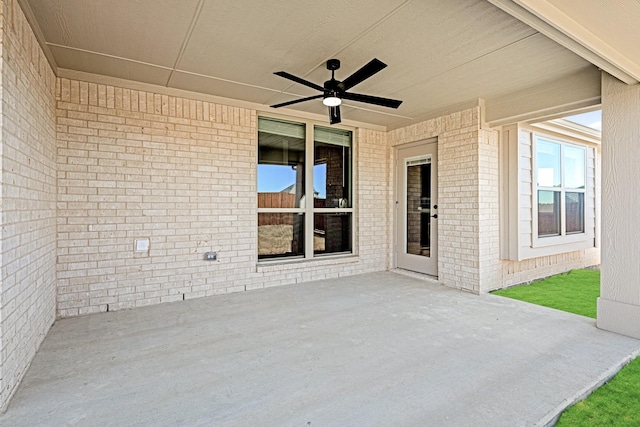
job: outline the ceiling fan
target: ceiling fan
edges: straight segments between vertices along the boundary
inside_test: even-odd
[[[382,70],[388,65],[375,58],[369,62],[344,80],[340,81],[335,79],[334,74],[340,67],[340,61],[337,59],[329,59],[326,64],[327,69],[331,71],[331,79],[324,82],[324,86],[321,86],[281,70],[274,74],[322,92],[321,94],[278,104],[270,106],[273,108],[278,108],[315,99],[323,98],[323,104],[327,106],[329,111],[330,124],[336,124],[341,122],[340,105],[343,99],[348,100],[378,105],[391,108],[398,108],[403,101],[379,97],[348,92],[348,90]]]

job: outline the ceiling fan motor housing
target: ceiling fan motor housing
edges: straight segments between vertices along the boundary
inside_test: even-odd
[[[331,79],[324,82],[324,97],[335,97],[342,98],[342,94],[344,93],[344,85],[339,81],[335,79],[334,75],[334,71],[340,69],[340,61],[337,59],[331,59],[326,62],[327,69],[332,71],[332,75]]]
[[[340,114],[340,105],[343,99],[377,105],[390,108],[398,108],[402,101],[400,100],[391,99],[349,92],[350,89],[377,73],[386,67],[386,64],[375,58],[345,79],[341,81],[335,79],[335,70],[340,69],[340,61],[336,58],[327,60],[326,65],[327,69],[331,71],[331,79],[324,82],[323,87],[317,84],[283,71],[273,73],[279,76],[322,92],[321,94],[272,105],[272,108],[277,108],[299,103],[319,98],[323,98],[323,104],[329,107],[330,124],[340,123],[341,119]]]
[[[332,80],[325,81],[324,84],[324,90],[325,96],[336,96],[341,95],[344,91],[342,86],[341,88],[341,82],[334,79],[330,79]]]

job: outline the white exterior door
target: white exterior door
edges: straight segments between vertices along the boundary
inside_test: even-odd
[[[426,141],[419,143],[397,148],[395,203],[396,209],[396,267],[430,275],[437,276],[437,223],[438,219],[437,210],[437,142]]]

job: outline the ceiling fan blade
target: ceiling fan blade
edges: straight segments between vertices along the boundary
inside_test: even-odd
[[[377,73],[388,66],[381,61],[375,58],[368,63],[348,77],[342,82],[343,90],[348,90],[358,84]]]
[[[299,103],[315,99],[321,98],[325,95],[321,94],[320,94],[318,95],[312,96],[282,103],[270,106],[273,108],[279,108],[285,106]]]
[[[378,105],[391,108],[398,108],[403,101],[399,100],[392,99],[373,96],[353,93],[343,93],[343,99],[360,102]]]
[[[324,92],[324,87],[320,86],[316,84],[306,80],[293,75],[284,71],[278,71],[280,72],[275,72],[273,73],[277,75],[293,81],[300,84],[304,85],[317,90]]]
[[[329,110],[330,124],[337,124],[341,122],[340,106],[335,106],[337,107],[329,107]]]

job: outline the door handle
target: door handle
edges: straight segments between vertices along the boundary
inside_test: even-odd
[[[438,218],[438,215],[436,214],[430,216],[433,218],[436,219]]]

